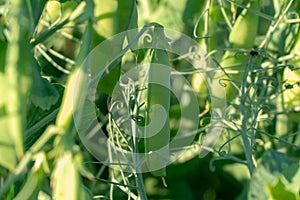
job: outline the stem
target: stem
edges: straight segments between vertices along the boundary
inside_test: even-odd
[[[147,197],[143,182],[143,177],[141,173],[134,173],[135,176],[138,189],[137,190],[139,197],[140,195],[141,200],[147,200]]]
[[[139,197],[143,200],[147,200],[147,196],[145,191],[143,181],[143,177],[141,173],[136,173],[136,171],[135,170],[134,174],[136,181],[137,186],[137,190]],[[133,138],[132,138],[134,142],[133,141],[134,148],[133,146],[134,152],[134,157],[133,155],[134,162],[134,166],[139,167],[135,164],[139,162],[138,151],[138,138],[137,134],[138,132],[138,126],[136,123],[136,126],[134,128],[134,132],[132,132],[133,136]],[[139,115],[139,109],[138,94],[135,93],[135,102],[136,110],[135,108],[136,114],[138,117]],[[135,88],[133,89],[135,89],[134,91],[137,89]],[[137,170],[139,169],[134,169]]]
[[[19,180],[23,173],[24,172],[26,172],[28,164],[32,159],[35,153],[41,149],[51,137],[60,132],[56,127],[50,126],[31,148],[30,150],[26,151],[25,155],[23,157],[16,168],[10,175],[4,183],[3,187],[0,190],[0,197],[4,195],[15,181]]]
[[[218,2],[220,6],[221,12],[224,18],[226,23],[227,23],[227,25],[231,31],[232,28],[232,25],[230,21],[227,16],[224,6],[221,0],[218,0]]]
[[[248,138],[248,129],[247,127],[248,115],[245,103],[246,103],[247,95],[245,90],[246,88],[248,74],[251,66],[252,56],[250,56],[249,60],[244,73],[243,78],[241,85],[241,102],[240,106],[241,114],[242,125],[241,130],[241,135],[243,143],[244,150],[247,162],[247,166],[251,175],[252,175],[254,168],[254,163],[252,157],[252,147],[251,143]]]
[[[91,189],[92,191],[95,187],[97,182],[97,179],[101,179],[100,178],[104,172],[106,166],[104,165],[102,165],[100,169],[96,175],[94,181],[92,182]]]
[[[137,188],[137,186],[123,184],[119,182],[110,181],[105,179],[100,178],[96,178],[94,179],[105,183],[116,185],[119,186],[121,186],[129,188]]]
[[[41,33],[38,37],[34,38],[31,42],[32,47],[36,46],[38,44],[41,42],[45,41],[48,37],[55,33],[63,27],[68,23],[69,23],[69,19],[67,19],[65,20],[59,24],[46,31]]]
[[[9,189],[16,180],[18,180],[23,173],[26,169],[28,164],[31,160],[33,155],[31,151],[27,151],[25,155],[24,155],[22,159],[16,168],[14,172],[12,172],[4,183],[0,190],[0,197],[2,197]]]
[[[50,122],[56,117],[59,110],[59,108],[56,109],[49,114],[44,118],[31,127],[27,130],[25,132],[25,136],[28,138],[30,138],[34,136],[37,131],[38,131]]]

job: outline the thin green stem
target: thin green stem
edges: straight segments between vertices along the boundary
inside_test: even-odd
[[[6,180],[5,181],[3,185],[0,190],[0,197],[3,197],[7,192],[13,183],[21,178],[22,174],[25,172],[28,164],[32,159],[33,155],[31,151],[27,151],[25,155],[24,155],[22,159],[19,163],[14,172],[10,173],[10,174]]]
[[[46,31],[42,32],[39,36],[35,38],[31,41],[31,45],[34,47],[35,46],[41,42],[45,41],[46,39],[59,30],[63,27],[68,23],[69,23],[69,19],[67,19],[61,22],[61,23],[57,25],[52,27]]]
[[[138,189],[137,189],[139,196],[141,199],[142,200],[147,200],[147,197],[143,181],[143,177],[141,173],[136,173],[134,174],[135,176],[137,185]]]
[[[99,178],[95,178],[95,180],[96,180],[110,184],[121,186],[130,188],[135,189],[139,188],[138,187],[133,185],[128,185],[117,182],[111,181],[105,179]]]
[[[250,56],[249,61],[244,72],[243,78],[241,86],[241,101],[240,105],[241,115],[241,119],[242,123],[241,128],[241,135],[243,143],[244,151],[247,162],[247,166],[250,173],[251,176],[252,174],[254,169],[254,165],[252,151],[252,147],[251,143],[248,138],[248,127],[247,129],[248,115],[246,105],[247,93],[246,95],[247,79],[249,73],[252,61],[252,56]]]
[[[139,173],[135,172],[140,170],[136,169],[135,169],[134,173],[133,171],[136,181],[138,194],[141,199],[143,200],[147,200],[147,196],[145,191],[143,181],[143,177],[141,173]],[[136,166],[138,167],[136,163],[140,162],[139,161],[138,152],[138,139],[137,135],[138,131],[138,127],[137,123],[135,123],[134,132],[132,132],[133,137],[132,139],[134,140],[133,145],[134,153],[133,157],[134,161],[134,166]],[[140,113],[139,112],[140,109],[138,99],[138,94],[135,92],[134,92],[135,98],[134,96],[135,106],[135,111],[137,116],[139,116]],[[136,91],[136,88],[133,90]]]
[[[54,61],[47,53],[42,47],[43,46],[39,44],[35,46],[37,47],[36,48],[47,61],[54,67],[58,70],[66,74],[70,74],[70,71],[65,69]]]
[[[25,137],[28,138],[32,137],[33,135],[46,125],[51,121],[56,117],[59,110],[59,108],[56,109],[49,114],[44,118],[31,127],[25,131]]]
[[[231,3],[234,3],[234,5],[243,9],[247,9],[251,12],[252,12],[261,17],[269,21],[273,21],[274,20],[273,16],[268,15],[261,12],[255,10],[251,8],[246,8],[248,7],[242,4],[236,2],[238,1],[229,0],[225,0]]]
[[[59,129],[53,126],[50,126],[44,133],[36,142],[25,154],[19,163],[16,168],[9,176],[4,183],[1,189],[0,190],[0,197],[4,195],[9,189],[10,187],[13,183],[21,178],[24,172],[26,172],[28,164],[32,159],[36,152],[38,152],[54,135],[61,132]]]
[[[232,25],[228,17],[224,8],[224,6],[221,0],[218,0],[219,6],[220,4],[220,9],[225,20],[230,30],[232,29]]]

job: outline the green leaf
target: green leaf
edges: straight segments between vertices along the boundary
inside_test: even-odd
[[[55,88],[47,79],[43,78],[37,70],[34,70],[33,78],[32,93],[31,98],[33,103],[38,107],[39,107],[44,110],[49,110],[51,106],[55,104],[58,100],[59,98],[59,94]]]
[[[299,182],[300,178],[300,163],[294,163],[286,169],[283,173],[283,175],[287,183],[286,186],[289,190],[294,192],[295,193],[299,193],[300,191],[300,186]]]
[[[73,115],[74,113],[74,109],[80,105],[82,99],[85,95],[86,90],[85,92],[87,74],[86,70],[81,65],[83,61],[89,53],[91,49],[93,32],[92,23],[89,21],[83,36],[83,44],[82,44],[76,60],[77,64],[76,69],[69,75],[67,85],[64,94],[61,107],[56,120],[56,124],[63,127],[67,129],[71,124]],[[78,90],[82,92],[80,93],[81,94],[74,92]]]
[[[8,194],[6,196],[6,200],[10,200],[14,198],[12,197],[16,196],[14,195],[15,191],[15,186],[13,183],[10,187]]]
[[[35,27],[37,25],[43,11],[46,4],[47,0],[32,0],[30,1],[31,7],[31,16],[33,19]]]
[[[129,29],[133,29],[138,27],[138,21],[137,12],[136,1],[134,0],[128,1],[119,0],[118,2],[118,6],[117,10],[118,18],[116,19],[114,15],[112,15],[110,20],[109,22],[107,18],[105,22],[101,22],[101,24],[110,22],[108,27],[115,27],[115,25],[118,24],[118,29],[115,33],[125,31]],[[99,82],[98,87],[99,90],[109,95],[111,95],[114,88],[119,79],[121,71],[121,64],[119,63],[108,72],[104,73]],[[114,50],[119,49],[121,51],[122,44],[125,38],[125,34],[124,37],[120,38],[119,42],[116,43],[120,45],[117,45],[113,46]],[[113,9],[114,7],[113,5],[109,5],[112,7],[109,9]],[[127,36],[129,41],[131,40],[130,36]],[[115,24],[112,24],[112,20],[114,20]],[[110,33],[112,34],[108,36],[111,36],[113,33]],[[101,34],[104,35],[106,34]]]
[[[296,200],[297,198],[296,194],[294,194],[290,191],[287,190],[284,183],[280,180],[282,179],[278,179],[277,184],[274,186],[268,185],[268,189],[270,194],[269,196],[273,199],[283,199]]]
[[[119,79],[119,78],[121,71],[121,62],[123,54],[118,57],[116,56],[119,55],[122,50],[122,48],[124,40],[125,33],[123,33],[121,37],[114,37],[113,40],[107,40],[102,43],[101,43],[101,53],[97,54],[97,59],[92,62],[99,63],[97,60],[101,60],[102,65],[107,65],[106,68],[105,72],[102,74],[98,83],[97,88],[101,91],[109,95],[111,95],[116,83]],[[102,51],[104,49],[106,51]],[[94,69],[91,70],[95,70],[95,67]]]
[[[265,152],[262,157],[261,162],[258,166],[254,171],[252,178],[250,182],[248,193],[248,199],[255,200],[263,200],[268,199],[270,198],[268,190],[268,187],[276,182],[281,175],[292,166],[292,164],[287,158],[285,154],[278,152],[275,150],[271,149],[271,150]]]

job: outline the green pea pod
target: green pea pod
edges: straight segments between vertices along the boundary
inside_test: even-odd
[[[231,31],[229,36],[230,48],[235,49],[240,48],[245,49],[249,49],[253,47],[258,27],[259,18],[257,14],[252,11],[254,10],[258,11],[260,7],[260,1],[255,0],[248,3],[246,7],[238,17]],[[230,78],[232,80],[238,85],[239,82],[241,82],[243,75],[243,70],[246,68],[249,57],[242,54],[237,55],[236,51],[231,50],[227,50],[224,55],[220,64],[225,70],[229,77],[223,72],[219,73],[215,75],[214,80],[212,84],[212,91],[214,91],[214,88],[218,88],[220,83],[219,80],[226,79]],[[235,88],[234,84],[229,81],[223,81],[226,85],[225,89],[226,93],[226,100],[231,101],[237,94],[237,88]],[[221,98],[223,97],[218,96],[218,92],[215,92],[214,96]]]
[[[107,8],[107,12],[110,13],[109,18],[102,19],[96,27],[96,31],[101,35],[107,38],[115,34],[131,29],[137,28],[138,26],[137,8],[135,0],[118,0],[117,3],[113,1],[107,0],[102,0],[105,5],[105,11]],[[111,96],[114,88],[119,79],[121,71],[121,63],[117,63],[115,67],[103,75],[100,80],[98,86],[99,90]],[[126,35],[128,36],[123,35],[123,37],[118,37],[119,41],[119,45],[116,45],[112,47],[115,51],[116,50],[122,51],[122,45],[127,36],[127,41],[132,41],[132,34]],[[98,9],[101,14],[103,13],[103,6],[101,6],[96,3],[96,13]],[[108,58],[110,53],[108,49]],[[136,30],[137,35],[138,30]]]
[[[253,12],[254,10],[257,11],[260,9],[260,0],[251,0],[247,5],[246,7],[238,17],[230,33],[229,37],[230,47],[235,48],[252,48],[257,33],[258,27],[258,22],[259,18],[257,14]],[[254,9],[252,11],[250,9]]]
[[[137,28],[138,26],[137,8],[135,0],[129,0],[125,1],[121,0],[118,0],[118,14],[119,12],[118,19],[119,23],[118,24],[118,32],[121,32],[130,29]]]
[[[152,62],[149,69],[148,82],[148,88],[147,105],[148,111],[146,117],[146,124],[148,125],[146,129],[146,133],[148,137],[145,140],[145,149],[148,154],[147,161],[147,166],[149,170],[152,174],[156,176],[160,176],[164,177],[166,174],[166,167],[169,155],[169,150],[168,145],[170,137],[169,117],[170,99],[170,73],[171,73],[169,60],[167,52],[164,50],[159,49],[155,49],[152,58]],[[158,121],[153,119],[162,118],[159,125],[155,125],[162,127],[158,132],[154,132],[154,129],[148,127],[153,123]]]
[[[74,200],[85,199],[85,192],[81,186],[82,182],[79,171],[80,167],[80,156],[82,155],[74,155],[73,152],[69,151],[64,151],[59,156],[56,161],[54,171],[52,174],[51,180],[53,184],[53,199],[65,199]]]
[[[71,125],[74,109],[80,105],[82,99],[80,95],[85,96],[82,92],[79,96],[78,92],[76,97],[75,94],[74,94],[76,90],[80,90],[82,89],[77,87],[81,87],[84,88],[86,83],[86,71],[87,70],[82,67],[80,67],[85,57],[87,56],[91,49],[92,37],[92,24],[93,23],[89,22],[83,36],[83,41],[84,41],[76,60],[77,64],[76,69],[70,75],[68,79],[67,86],[65,90],[63,98],[62,105],[57,117],[56,122],[57,125],[66,129]]]
[[[300,111],[300,88],[299,84],[300,80],[300,69],[299,71],[300,65],[300,61],[299,57],[295,57],[289,61],[288,64],[292,64],[295,68],[298,68],[296,70],[292,70],[288,68],[285,68],[283,74],[283,80],[286,81],[285,88],[283,89],[288,89],[283,93],[283,97],[284,107],[289,110],[293,109],[297,111]],[[292,54],[299,53],[300,51],[300,31],[299,29],[295,44],[292,50],[291,51]],[[294,119],[298,120],[300,119],[299,114],[299,112],[293,115]]]
[[[119,20],[120,18],[124,20],[124,16],[129,17],[129,10],[131,10],[129,5],[129,1],[118,1],[102,0],[95,2],[95,15],[99,17],[101,16],[103,17],[98,24],[94,26],[97,34],[105,38],[109,38],[116,34],[125,30],[130,20],[126,24],[122,21]],[[105,94],[111,95],[116,83],[119,79],[121,71],[121,64],[117,63],[115,67],[109,71],[106,72],[101,78],[98,85],[98,89],[102,92],[107,93]],[[121,51],[121,47],[116,45],[116,46],[111,47],[115,50]],[[124,12],[120,12],[121,8],[126,4]],[[119,38],[121,44],[125,38]],[[107,51],[110,52],[110,50]]]

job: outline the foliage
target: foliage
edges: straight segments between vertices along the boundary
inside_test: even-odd
[[[30,0],[0,0],[0,185],[0,199],[172,199],[299,199],[300,193],[300,108],[300,17],[300,5],[299,1],[274,0],[266,1],[244,0],[145,0],[141,1],[129,0],[112,1],[108,0],[62,1]],[[131,120],[143,126],[148,123],[147,110],[142,99],[150,101],[170,100],[172,104],[165,103],[164,107],[169,109],[169,123],[164,128],[170,135],[162,139],[154,137],[147,141],[133,139],[124,130],[120,130],[111,114],[111,97],[120,78],[136,64],[161,58],[158,62],[166,63],[189,80],[197,95],[199,107],[199,130],[193,142],[179,159],[156,174],[166,179],[168,187],[164,187],[164,181],[150,173],[140,173],[107,167],[115,162],[114,158],[107,158],[106,163],[98,161],[86,148],[78,134],[74,120],[75,107],[98,113],[96,119],[89,115],[82,116],[82,129],[87,129],[88,121],[99,121],[109,140],[120,148],[135,152],[159,147],[174,137],[180,123],[181,112],[178,100],[167,91],[164,96],[145,96],[143,88],[138,88],[136,95],[129,98],[132,111]],[[121,52],[121,58],[113,60],[97,86],[96,105],[81,100],[86,93],[86,69],[82,64],[93,48],[110,37],[124,31],[137,28],[141,31],[149,27],[155,30],[159,27],[184,33],[195,40],[205,51],[205,70],[187,64],[182,57],[160,50],[151,49],[135,50],[133,45],[126,48],[116,46],[114,50]],[[203,149],[203,139],[212,137],[207,133],[211,120],[212,105],[222,105],[226,102],[223,131],[213,148]],[[214,85],[225,87],[226,97],[220,96]],[[129,44],[136,39],[127,34],[120,42]],[[166,90],[155,86],[150,86],[156,95]],[[168,37],[159,43],[168,44]],[[210,153],[203,159],[200,153]],[[162,162],[160,157],[156,157],[155,162]]]

